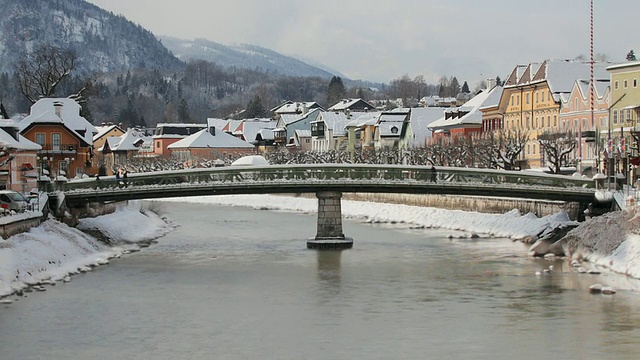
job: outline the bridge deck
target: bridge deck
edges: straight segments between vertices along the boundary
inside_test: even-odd
[[[593,201],[595,190],[593,180],[581,178],[532,172],[440,167],[435,171],[423,166],[344,164],[332,164],[310,165],[297,165],[228,167],[130,174],[126,181],[117,181],[113,176],[107,177],[72,180],[61,185],[59,189],[64,192],[65,200],[69,206],[80,205],[87,202],[211,195],[278,193],[313,193],[322,191],[469,195],[554,200],[587,203]]]

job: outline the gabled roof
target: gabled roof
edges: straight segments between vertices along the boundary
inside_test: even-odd
[[[590,76],[590,63],[571,60],[546,60],[542,64],[532,63],[526,66],[522,72],[523,65],[516,66],[505,83],[505,88],[518,86],[531,85],[541,82],[546,81],[552,93],[557,95],[563,93],[570,93],[575,81],[579,79],[588,79]],[[600,63],[594,64],[594,79],[598,80],[609,79],[609,75],[606,70],[606,64]]]
[[[10,127],[16,129],[18,128],[18,124],[14,120],[10,119],[0,119],[0,147],[6,147],[10,149],[23,150],[32,150],[36,151],[41,149],[41,146],[38,144],[29,140],[18,134],[18,140],[15,139],[11,134],[3,129]]]
[[[430,124],[442,117],[443,112],[442,108],[425,107],[423,108],[412,108],[410,119],[412,129],[414,136],[412,146],[424,146],[426,139],[431,138],[431,131],[427,128]]]
[[[67,98],[44,98],[39,100],[31,106],[30,114],[19,123],[21,132],[39,123],[44,124],[58,123],[62,124],[73,133],[90,146],[93,142],[93,136],[98,133],[97,129],[83,117],[80,114],[81,107],[75,100]],[[59,109],[60,115],[58,117],[56,108]]]
[[[372,110],[376,108],[370,104],[362,99],[358,98],[356,99],[344,99],[335,104],[328,109],[330,111],[342,111],[354,108],[359,110],[363,108]]]
[[[121,131],[122,133],[126,132],[123,130],[117,125],[111,124],[113,125],[97,126],[96,127],[97,132],[98,133],[93,136],[93,140],[94,142],[112,131],[117,130]]]
[[[339,135],[345,133],[347,124],[351,121],[351,117],[346,114],[342,112],[338,112],[322,111],[319,116],[314,122],[324,122],[326,128],[332,130],[334,135]]]
[[[144,142],[149,140],[144,137],[140,135],[136,131],[132,129],[128,129],[126,133],[119,137],[115,137],[109,138],[107,140],[112,151],[137,151]],[[112,138],[114,142],[112,144]]]
[[[245,141],[250,142],[257,140],[257,136],[260,130],[266,129],[273,134],[272,130],[274,129],[277,122],[275,120],[267,119],[244,119],[242,126],[242,132],[240,133],[243,137]]]
[[[216,131],[214,136],[205,129],[198,132],[176,142],[168,146],[168,149],[174,150],[179,149],[211,148],[244,148],[251,149],[255,147],[247,142],[239,139],[225,132]]]
[[[406,109],[400,109],[395,111],[385,112],[381,113],[377,121],[376,126],[379,130],[380,136],[385,137],[391,137],[400,136],[405,123],[409,121],[410,110]]]
[[[312,109],[317,108],[323,109],[318,103],[313,101],[305,102],[295,102],[289,101],[272,109],[271,111],[277,114],[305,114]]]
[[[482,125],[482,115],[481,108],[486,107],[495,106],[498,102],[501,96],[503,89],[500,85],[493,88],[484,90],[461,106],[456,108],[446,109],[445,112],[453,114],[455,116],[448,118],[445,115],[427,126],[431,131],[439,129],[450,128],[465,125]]]

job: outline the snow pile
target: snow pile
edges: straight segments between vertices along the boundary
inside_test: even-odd
[[[589,220],[567,234],[563,244],[566,253],[577,259],[584,259],[602,266],[609,268],[613,271],[631,276],[635,278],[640,278],[640,208],[632,207],[624,211],[612,212]]]
[[[90,270],[91,267],[107,263],[109,258],[113,258],[125,252],[140,248],[135,244],[126,244],[115,246],[110,246],[81,231],[54,220],[47,220],[39,226],[0,242],[0,297],[19,291],[29,286],[63,279],[67,275]],[[166,233],[171,228],[154,213],[142,214],[139,203],[135,202],[131,206],[119,208],[115,213],[81,221],[81,227],[100,231],[119,242],[132,243],[152,240]]]

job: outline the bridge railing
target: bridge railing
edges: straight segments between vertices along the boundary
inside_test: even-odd
[[[173,186],[186,186],[186,184],[207,184],[237,182],[272,182],[303,181],[307,182],[352,181],[361,183],[374,182],[393,182],[472,183],[479,185],[511,184],[517,187],[584,188],[594,188],[594,181],[590,179],[525,171],[506,171],[502,170],[440,167],[434,170],[427,166],[348,164],[306,164],[298,165],[235,166],[200,169],[191,169],[129,174],[127,179],[116,179],[113,175],[98,178],[75,179],[59,184],[57,190],[71,193],[76,192],[114,189],[126,187]]]

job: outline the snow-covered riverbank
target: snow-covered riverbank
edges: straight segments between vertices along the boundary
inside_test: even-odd
[[[138,250],[141,245],[170,232],[171,226],[154,213],[143,209],[140,202],[131,202],[129,206],[119,208],[115,213],[93,218],[82,219],[77,230],[54,220],[48,220],[27,232],[13,236],[5,241],[0,240],[0,297],[23,290],[31,285],[60,280],[79,271],[88,271],[92,267],[107,263],[109,259],[127,252]],[[99,231],[112,240],[113,246],[108,245],[78,229]]]
[[[167,233],[173,227],[153,212],[143,210],[141,202],[131,202],[129,206],[119,208],[115,213],[97,217],[82,219],[77,229],[50,219],[38,227],[0,242],[0,297],[19,291],[31,285],[64,279],[67,275],[105,263],[111,258],[119,256]],[[350,201],[344,200],[341,205],[344,216],[372,222],[388,222],[407,223],[416,226],[442,228],[465,231],[483,236],[506,237],[517,239],[533,238],[559,226],[575,224],[564,212],[540,218],[530,214],[523,215],[514,210],[505,214],[488,214],[393,204]],[[571,233],[573,240],[567,243],[574,255],[609,268],[618,272],[640,278],[640,236],[635,224],[640,222],[635,215],[628,215],[622,220],[622,212],[597,218],[581,225]],[[317,199],[311,198],[264,195],[247,195],[243,196],[216,196],[173,199],[163,199],[162,202],[192,202],[289,211],[317,212]],[[82,231],[90,233],[99,232],[111,241],[111,246]],[[607,247],[594,247],[587,244],[614,244]],[[611,231],[620,228],[622,223],[629,225],[622,230]]]

